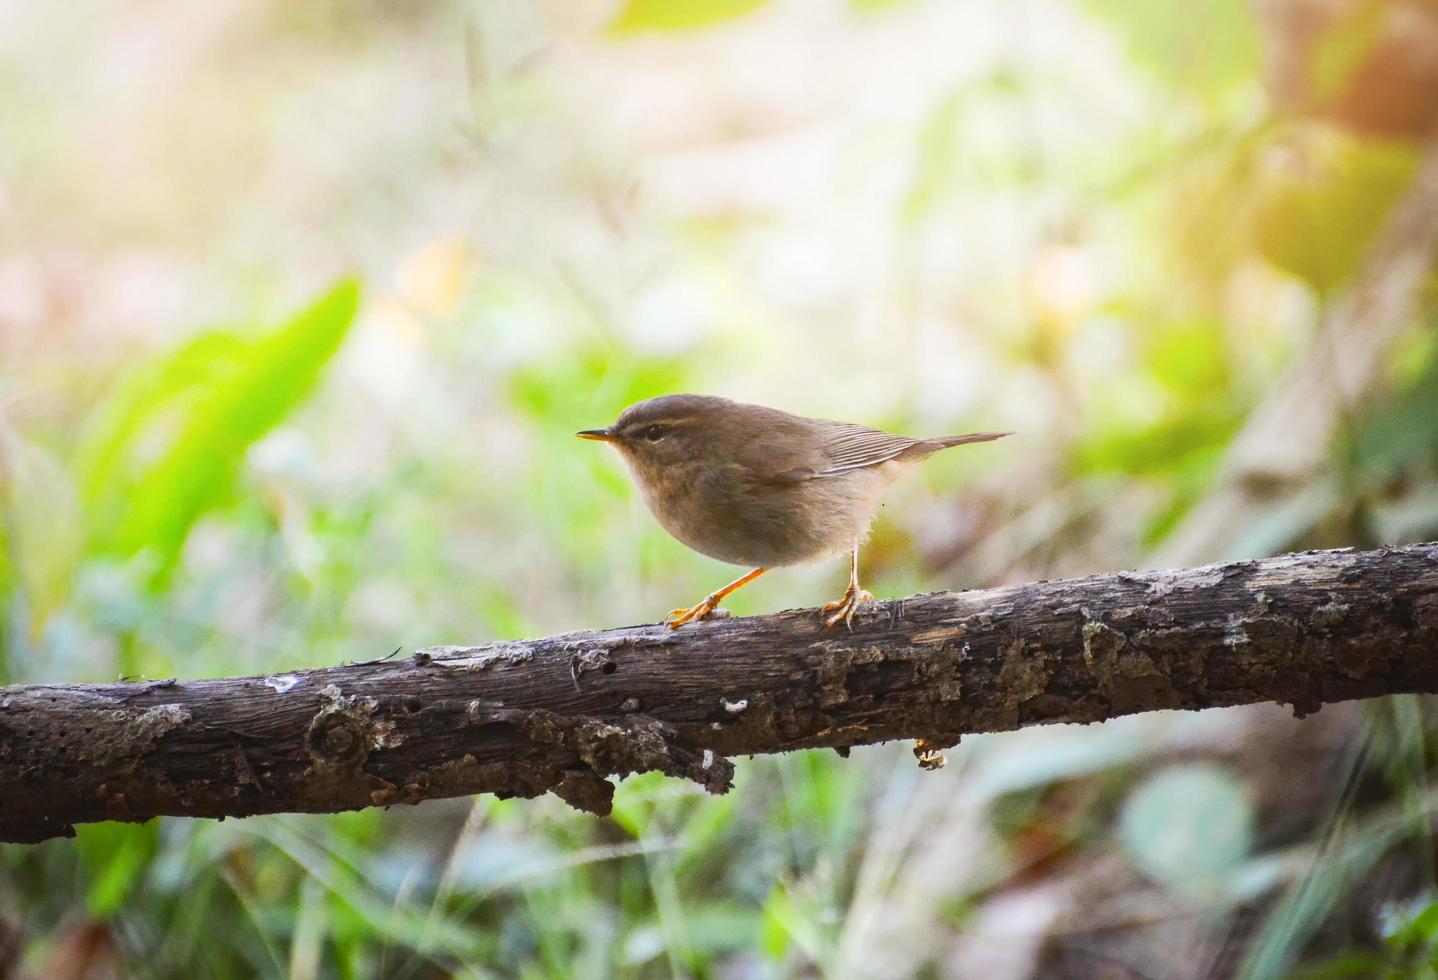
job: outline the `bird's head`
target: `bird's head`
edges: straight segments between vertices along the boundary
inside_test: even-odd
[[[661,396],[637,403],[625,409],[614,423],[606,428],[581,431],[575,434],[582,438],[603,441],[615,446],[640,475],[645,475],[698,458],[721,437],[724,422],[736,405],[726,399],[710,396],[679,394]]]

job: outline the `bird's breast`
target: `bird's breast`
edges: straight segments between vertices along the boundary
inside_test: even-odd
[[[890,479],[876,470],[859,470],[839,477],[775,482],[759,480],[737,465],[714,465],[710,463],[666,467],[661,473],[634,473],[647,507],[667,532],[690,548],[724,562],[759,567],[791,565],[843,553],[865,534]]]

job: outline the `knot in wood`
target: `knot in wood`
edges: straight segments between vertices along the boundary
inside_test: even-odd
[[[315,715],[305,736],[305,746],[314,761],[330,769],[348,769],[362,763],[370,754],[371,732],[371,717],[376,707],[372,698],[341,697],[335,688],[329,687],[323,692],[329,695],[329,703]]]
[[[351,729],[345,726],[332,726],[324,733],[324,750],[331,758],[340,757],[350,754],[357,740],[356,736]]]
[[[367,758],[369,751],[368,722],[350,709],[332,704],[318,713],[313,720],[307,733],[306,747],[316,762],[330,768],[346,768],[360,765]]]

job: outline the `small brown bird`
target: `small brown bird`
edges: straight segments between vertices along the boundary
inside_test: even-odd
[[[694,550],[724,562],[753,566],[753,570],[688,608],[673,610],[664,621],[672,628],[709,616],[726,596],[770,569],[850,553],[850,582],[842,598],[823,607],[824,626],[850,622],[859,604],[874,598],[858,584],[858,548],[889,485],[936,451],[958,445],[995,440],[1011,433],[981,433],[925,439],[908,438],[853,424],[806,418],[770,408],[709,396],[679,394],[657,397],[629,406],[609,428],[579,431],[578,437],[608,442],[619,450],[652,514],[669,534]]]

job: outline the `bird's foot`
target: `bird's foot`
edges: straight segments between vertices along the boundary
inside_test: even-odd
[[[691,607],[674,609],[663,620],[664,624],[674,630],[690,622],[714,618],[725,618],[729,615],[729,611],[718,606],[719,599],[712,595]]]
[[[866,590],[851,586],[839,600],[826,604],[821,610],[825,629],[832,628],[842,621],[850,629],[852,618],[862,603],[873,601],[873,595]]]

